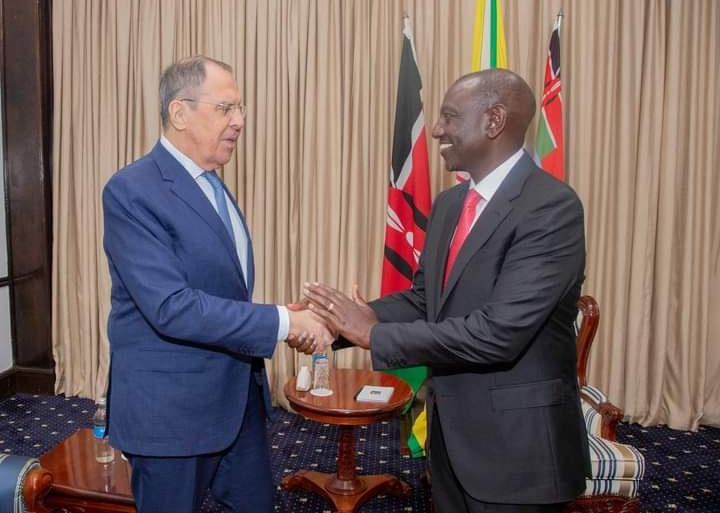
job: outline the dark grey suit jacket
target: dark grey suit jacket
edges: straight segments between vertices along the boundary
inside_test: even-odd
[[[576,377],[573,322],[577,314],[576,304],[584,277],[585,255],[583,208],[573,189],[539,169],[527,155],[523,155],[485,208],[461,250],[444,291],[441,285],[448,249],[468,185],[463,183],[441,193],[435,200],[429,222],[424,251],[411,289],[370,303],[381,321],[371,331],[372,362],[375,370],[427,364],[430,369],[428,406],[437,409],[450,461],[463,488],[479,501],[503,503],[554,503],[572,499],[584,491],[589,459]]]

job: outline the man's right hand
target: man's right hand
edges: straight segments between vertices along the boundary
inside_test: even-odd
[[[325,351],[333,342],[334,338],[323,322],[321,318],[311,311],[306,309],[297,309],[289,305],[288,311],[290,324],[288,337],[286,341],[289,346],[300,352],[307,354],[311,354]]]
[[[370,349],[370,336],[372,327],[379,322],[376,314],[360,295],[356,284],[353,288],[352,298],[331,287],[316,282],[304,284],[304,298],[309,301],[309,308],[321,318],[332,332],[340,334],[346,339],[359,347]]]

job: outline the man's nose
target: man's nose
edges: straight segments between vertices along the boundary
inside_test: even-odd
[[[431,131],[431,135],[434,139],[438,139],[439,138],[444,134],[444,131],[439,122],[433,126],[433,127]]]
[[[245,116],[241,113],[239,109],[235,109],[232,113],[230,124],[232,127],[238,130],[242,129],[245,123]]]

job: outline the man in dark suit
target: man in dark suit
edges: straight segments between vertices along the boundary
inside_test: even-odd
[[[264,421],[271,406],[263,359],[271,357],[278,341],[291,337],[301,350],[321,349],[333,339],[315,315],[308,311],[289,311],[285,307],[251,302],[254,278],[252,245],[247,225],[237,203],[213,171],[229,161],[244,123],[245,109],[230,66],[199,55],[177,62],[164,71],[159,85],[163,135],[150,153],[117,172],[103,189],[104,241],[112,281],[111,310],[108,325],[111,355],[109,395],[109,434],[112,445],[124,451],[132,466],[132,488],[139,513],[195,513],[210,486],[215,497],[233,512],[266,513],[272,510],[273,487]]]
[[[353,300],[324,285],[306,284],[305,294],[312,308],[349,342],[370,349],[375,370],[426,364],[430,368],[428,410],[430,422],[429,449],[433,499],[437,513],[480,512],[555,512],[584,490],[589,458],[576,378],[573,323],[584,274],[585,259],[583,209],[573,189],[540,170],[523,150],[525,134],[536,109],[533,93],[523,79],[508,70],[492,69],[464,76],[452,85],[445,97],[433,132],[449,171],[467,171],[472,179],[441,193],[433,204],[423,253],[411,289],[365,304],[355,291]]]

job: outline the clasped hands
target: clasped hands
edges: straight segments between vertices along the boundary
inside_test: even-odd
[[[302,301],[287,305],[290,315],[290,333],[286,342],[298,351],[307,354],[322,352],[326,350],[339,335],[360,347],[370,349],[370,330],[378,321],[374,312],[359,294],[357,285],[353,285],[352,298],[328,286],[316,282],[314,283],[305,283]]]

